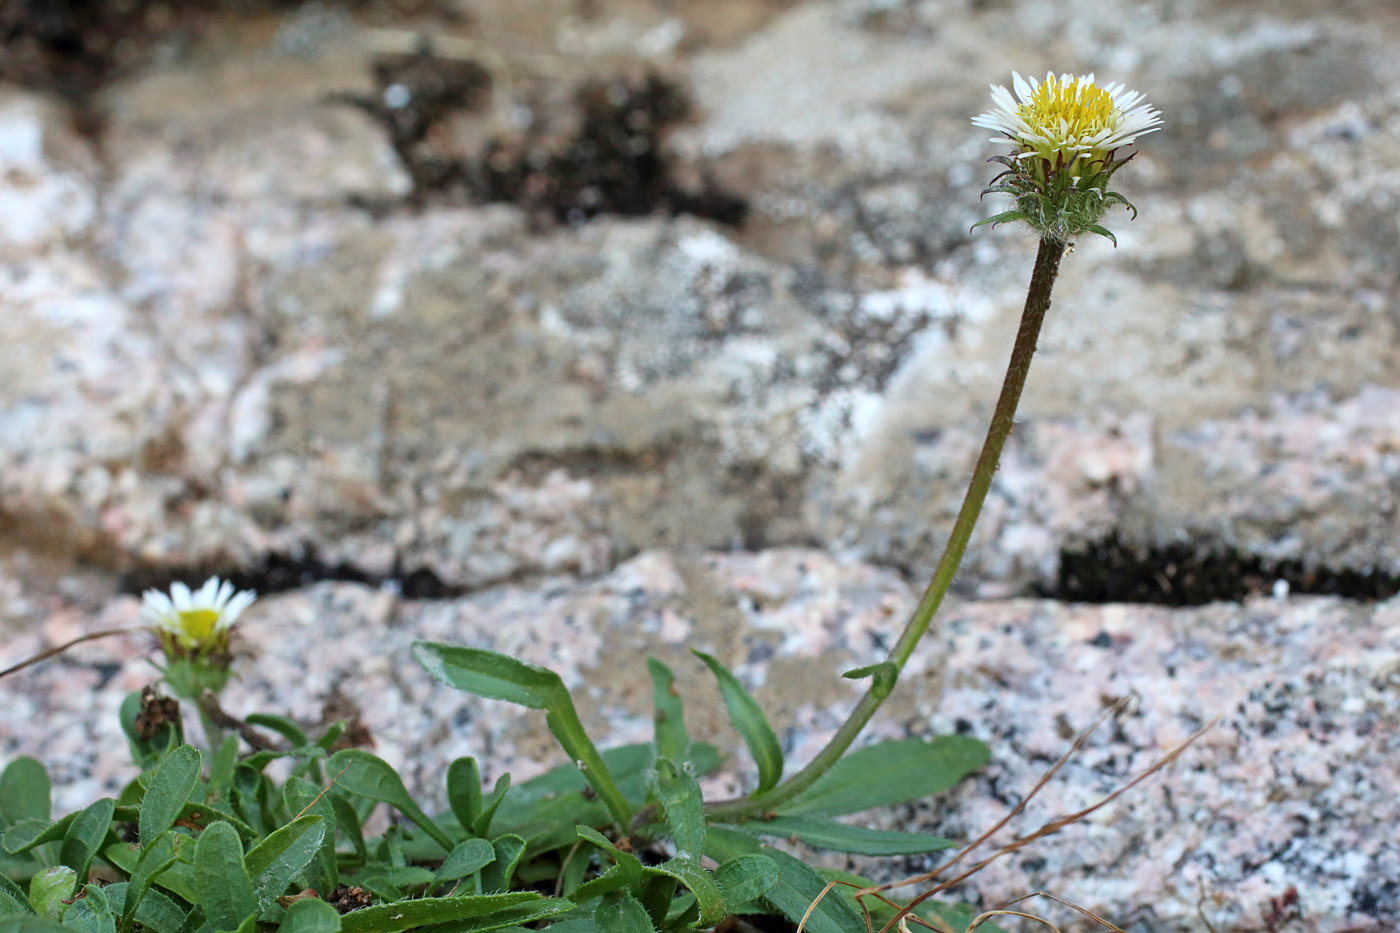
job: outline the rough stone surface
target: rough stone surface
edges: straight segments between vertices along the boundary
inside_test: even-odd
[[[937,554],[976,454],[1015,327],[1034,244],[1015,232],[967,231],[999,206],[976,200],[996,149],[968,122],[1010,72],[1091,71],[1143,90],[1167,120],[1121,177],[1142,216],[1116,223],[1120,246],[1081,242],[1067,261],[1020,415],[959,582],[961,602],[880,728],[889,735],[969,727],[994,744],[995,766],[937,809],[896,816],[970,835],[1025,789],[1109,695],[1140,698],[1031,808],[1026,824],[1099,794],[1217,713],[1227,718],[1175,768],[1091,822],[987,871],[971,888],[988,906],[1041,886],[1143,931],[1195,929],[1197,906],[1219,930],[1264,929],[1266,902],[1296,886],[1304,919],[1280,931],[1400,926],[1396,842],[1396,607],[1298,599],[1178,611],[1006,601],[1054,578],[1061,547],[1116,532],[1129,542],[1226,544],[1265,559],[1400,572],[1400,314],[1393,271],[1400,265],[1400,17],[1388,2],[1229,4],[1168,0],[1106,6],[1094,0],[475,0],[461,20],[403,22],[313,2],[243,17],[230,4],[75,106],[31,89],[0,87],[0,607],[6,662],[68,637],[136,619],[119,573],[255,566],[269,555],[311,556],[376,578],[428,571],[462,597],[420,604],[360,585],[317,585],[266,600],[248,615],[234,707],[284,703],[309,719],[334,684],[362,697],[383,752],[434,794],[434,767],[465,748],[521,775],[545,765],[548,743],[530,716],[440,693],[403,656],[412,637],[469,639],[556,665],[580,691],[588,720],[629,741],[647,730],[639,655],[655,651],[683,672],[699,734],[734,744],[684,646],[712,647],[759,689],[796,760],[812,753],[848,703],[814,674],[872,661]],[[443,156],[532,119],[568,126],[576,83],[657,68],[689,90],[696,113],[666,140],[683,181],[710,177],[751,205],[742,227],[662,215],[552,226],[511,205],[410,198],[413,181],[381,126],[334,96],[373,93],[376,57],[413,50],[418,26],[491,70],[496,92],[423,144]],[[114,726],[115,703],[151,675],[140,638],[99,642],[1,684],[0,748],[52,761],[65,805],[79,805],[122,774],[92,740]]]
[[[597,4],[582,13],[530,2],[504,20],[480,5],[474,41],[500,40],[535,93],[515,82],[523,107],[565,108],[570,80],[648,61],[686,83],[700,114],[669,141],[688,172],[709,172],[754,205],[741,230],[685,219],[598,220],[580,229],[539,230],[511,207],[393,208],[411,184],[380,129],[332,95],[370,90],[370,60],[413,35],[301,11],[274,30],[229,23],[102,91],[99,137],[77,135],[65,108],[31,92],[5,91],[3,151],[5,349],[0,451],[7,518],[107,567],[246,564],[269,552],[316,553],[376,573],[428,567],[452,585],[475,586],[536,573],[595,573],[648,546],[748,547],[817,542],[923,574],[975,453],[1019,306],[1031,245],[1015,233],[968,235],[992,146],[967,121],[1011,67],[1094,69],[1143,88],[1168,116],[1124,179],[1144,216],[1119,225],[1122,247],[1083,243],[1067,265],[1011,450],[962,585],[1009,594],[1052,577],[1059,547],[1117,530],[1138,541],[1198,540],[1337,566],[1397,568],[1400,553],[1374,517],[1395,511],[1395,465],[1375,412],[1398,390],[1390,274],[1400,238],[1393,228],[1396,22],[1374,4],[1252,12],[1152,2],[1106,14],[1088,3],[728,2],[710,7]],[[1346,435],[1365,476],[1335,479],[1336,448],[1239,441],[1228,465],[1202,439],[1259,418]],[[1326,472],[1336,489],[1278,495],[1295,473]]]
[[[1129,712],[1101,728],[995,843],[1091,804],[1147,768],[1210,720],[1221,719],[1179,762],[1085,821],[984,870],[961,892],[989,908],[1035,890],[1047,890],[1138,931],[1199,930],[1198,909],[1219,929],[1255,929],[1270,900],[1296,888],[1302,920],[1282,929],[1333,932],[1400,923],[1397,784],[1400,780],[1400,602],[1362,606],[1320,598],[1269,599],[1185,611],[1125,605],[1077,606],[1030,600],[964,602],[951,607],[872,730],[872,737],[968,732],[991,742],[993,764],[948,796],[874,820],[970,840],[997,821],[1111,702],[1131,697]],[[770,712],[791,761],[813,755],[857,697],[839,672],[872,661],[916,595],[890,571],[833,559],[822,551],[771,550],[757,554],[690,556],[647,551],[591,583],[555,578],[528,586],[503,586],[455,600],[415,602],[357,584],[325,584],[258,602],[239,625],[244,652],[224,704],[238,715],[273,707],[313,721],[335,688],[360,701],[378,753],[401,768],[415,791],[441,807],[445,764],[462,753],[483,759],[489,781],[505,770],[522,779],[560,760],[538,715],[438,686],[411,661],[408,645],[419,637],[494,648],[556,669],[575,692],[588,727],[607,744],[646,740],[650,733],[650,687],[641,658],[656,655],[677,670],[692,733],[735,753],[709,789],[724,796],[749,787],[751,767],[706,675],[685,649],[712,650],[747,683]],[[61,659],[0,682],[10,726],[0,747],[6,757],[26,752],[55,763],[61,804],[72,808],[124,780],[115,711],[124,693],[151,680],[144,635],[86,645]],[[106,599],[79,580],[67,584],[68,596],[34,594],[11,569],[0,580],[0,605],[8,626],[25,623],[0,664],[88,629],[134,623],[138,604],[131,596]],[[926,866],[911,860],[849,866],[892,879],[916,874]]]

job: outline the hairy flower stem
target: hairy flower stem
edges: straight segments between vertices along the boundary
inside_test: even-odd
[[[886,660],[886,675],[873,677],[872,685],[828,744],[801,770],[764,793],[747,798],[719,802],[707,808],[710,819],[740,820],[764,813],[802,793],[839,760],[884,701],[932,621],[956,574],[996,471],[1006,439],[1010,433],[1043,321],[1051,303],[1051,293],[1067,243],[1047,237],[1040,242],[1024,308],[1002,389],[968,489],[931,582]]]

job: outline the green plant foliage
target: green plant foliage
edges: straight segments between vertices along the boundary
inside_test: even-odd
[[[881,743],[846,755],[804,793],[777,809],[779,814],[793,816],[829,816],[849,814],[876,807],[898,804],[945,792],[967,775],[985,765],[991,754],[984,743],[966,736],[942,736],[931,741],[908,739]]]
[[[957,842],[929,834],[882,830],[832,821],[798,817],[779,817],[770,820],[756,821],[745,824],[744,829],[763,836],[799,841],[813,848],[872,856],[889,856],[920,854],[957,847]]]
[[[13,761],[0,772],[0,825],[6,826],[25,820],[49,821],[51,813],[51,788],[48,774],[42,764],[33,758],[22,757]]]
[[[138,833],[142,843],[148,843],[171,827],[188,801],[200,775],[203,758],[199,751],[188,745],[182,745],[172,750],[155,769],[140,806]]]
[[[52,820],[48,775],[33,759],[17,759],[0,774],[0,842],[0,933],[381,933],[551,930],[555,933],[669,933],[714,929],[733,913],[769,913],[799,919],[828,877],[763,841],[763,837],[864,855],[903,855],[934,851],[952,844],[936,835],[872,830],[829,817],[943,790],[987,757],[983,745],[961,738],[887,743],[856,753],[787,805],[750,822],[714,825],[707,816],[700,780],[722,763],[714,747],[691,740],[673,673],[658,661],[648,663],[656,711],[653,741],[599,751],[588,737],[557,674],[477,649],[420,643],[415,652],[439,678],[465,689],[543,710],[568,762],[517,785],[504,773],[487,790],[475,758],[456,759],[445,772],[446,812],[434,815],[413,797],[391,764],[363,749],[330,749],[343,730],[335,724],[316,735],[280,714],[251,715],[245,723],[275,737],[249,750],[235,733],[207,754],[181,742],[182,726],[169,722],[142,739],[128,707],[129,745],[138,772],[121,794]],[[717,679],[731,717],[759,764],[759,784],[771,787],[782,775],[782,756],[771,728],[750,695],[718,661],[701,656]],[[807,922],[812,933],[848,933],[863,925],[847,896],[827,896]],[[365,826],[381,826],[385,807],[396,821],[379,835],[367,835]]]
[[[699,651],[693,651],[710,669],[716,678],[731,721],[747,746],[758,768],[759,777],[757,790],[761,792],[774,786],[781,777],[783,769],[783,755],[776,736],[760,706],[738,680],[717,658]]]

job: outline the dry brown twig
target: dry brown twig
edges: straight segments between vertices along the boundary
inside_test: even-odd
[[[1122,712],[1131,700],[1124,697],[1109,707],[1089,726],[1077,736],[1068,751],[1045,772],[1027,795],[993,826],[939,867],[917,876],[861,889],[853,896],[863,911],[867,931],[873,931],[870,912],[863,899],[871,896],[897,909],[896,915],[881,927],[879,933],[907,933],[910,923],[943,933],[956,933],[943,921],[932,922],[911,913],[919,904],[961,883],[994,861],[1086,818],[1174,762],[1193,744],[1220,721],[1219,716],[1198,730],[1131,780],[1088,807],[1049,821],[1033,832],[1012,840],[958,875],[933,885],[901,907],[882,893],[892,889],[931,882],[960,862],[1023,811],[1029,803],[1085,744],[1094,731],[1108,718]],[[1015,915],[1034,920],[1056,930],[1048,921],[1030,914],[1008,910],[1012,905],[1033,897],[1046,897],[1083,914],[1113,933],[1123,933],[1121,928],[1083,908],[1046,892],[1034,892],[1012,901],[999,910],[985,912],[974,919],[964,933],[970,933],[996,915]],[[798,927],[798,933],[803,933],[805,923],[822,899],[838,884],[852,885],[848,882],[831,882],[813,901]]]
[[[128,628],[104,630],[85,634],[77,637],[57,646],[41,652],[0,671],[0,678],[10,675],[40,662],[59,655],[80,644],[91,641],[124,634],[132,634],[148,631],[144,626]]]

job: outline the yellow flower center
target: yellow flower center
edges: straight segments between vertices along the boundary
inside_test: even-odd
[[[1063,138],[1072,138],[1095,133],[1112,125],[1115,113],[1112,95],[1082,78],[1076,78],[1067,84],[1052,76],[1048,76],[1046,81],[1039,84],[1031,98],[1020,106],[1019,113],[1032,127],[1054,128]],[[1064,130],[1060,129],[1063,120]]]
[[[191,644],[198,644],[209,640],[220,617],[220,613],[214,609],[203,608],[180,611],[178,615],[182,633]]]

